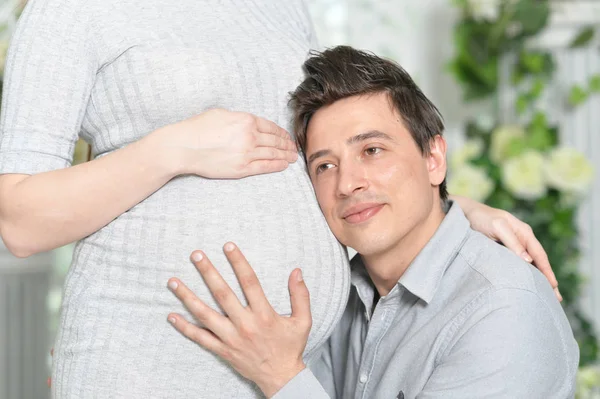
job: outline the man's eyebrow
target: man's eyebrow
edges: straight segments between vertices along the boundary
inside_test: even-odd
[[[378,138],[390,141],[395,141],[389,135],[380,131],[376,130],[372,130],[367,132],[356,135],[347,139],[346,143],[349,145],[353,144],[370,139],[374,138]]]
[[[370,139],[378,138],[390,141],[394,141],[392,137],[387,134],[377,130],[372,130],[351,137],[346,140],[346,144],[350,145]],[[308,166],[314,161],[318,158],[331,154],[331,151],[327,149],[323,149],[316,152],[310,155],[307,162]]]
[[[321,157],[325,156],[330,154],[331,152],[330,150],[324,149],[325,150],[320,150],[310,155],[308,159],[308,164],[310,167],[310,164],[318,158]]]

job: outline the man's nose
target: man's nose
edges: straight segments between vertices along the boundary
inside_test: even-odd
[[[339,197],[347,197],[364,190],[368,187],[368,181],[364,167],[358,162],[347,162],[340,165],[338,171],[339,175],[338,182],[337,193]]]

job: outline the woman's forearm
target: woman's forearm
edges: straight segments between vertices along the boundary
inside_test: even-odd
[[[10,251],[17,256],[24,257],[59,247],[92,234],[152,194],[179,173],[176,156],[165,151],[161,144],[163,132],[159,130],[140,140],[100,158],[73,167],[32,175],[8,174],[0,175],[0,235]]]

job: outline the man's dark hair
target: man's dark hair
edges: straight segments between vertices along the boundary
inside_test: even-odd
[[[374,94],[383,92],[387,93],[393,105],[408,129],[423,155],[430,155],[430,141],[437,135],[442,135],[444,128],[443,119],[438,109],[422,92],[403,68],[394,62],[348,46],[340,46],[321,52],[311,52],[311,56],[304,64],[306,78],[291,95],[290,103],[294,114],[293,125],[299,149],[305,154],[308,124],[313,114],[323,107],[350,96]],[[446,179],[439,186],[440,197],[443,203],[447,200]]]

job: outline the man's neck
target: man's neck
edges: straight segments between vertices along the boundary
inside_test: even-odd
[[[441,206],[434,206],[434,208],[427,218],[416,226],[394,247],[384,252],[368,256],[361,255],[363,263],[380,296],[386,296],[392,289],[419,253],[427,244],[433,236],[443,220],[445,216],[445,214]]]

